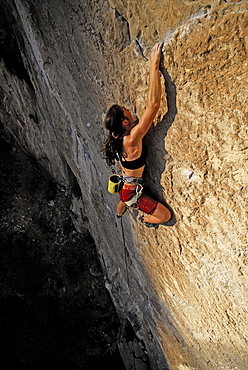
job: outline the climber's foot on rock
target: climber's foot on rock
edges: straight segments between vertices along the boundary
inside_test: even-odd
[[[143,218],[144,218],[144,216],[140,216],[138,219],[139,223],[140,222],[144,225],[149,228],[153,228],[157,229],[159,226],[159,224],[147,222],[145,222]]]

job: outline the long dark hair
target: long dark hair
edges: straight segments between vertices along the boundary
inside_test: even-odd
[[[114,165],[116,159],[117,161],[121,158],[123,149],[123,136],[126,130],[122,126],[122,122],[125,118],[123,110],[119,105],[113,105],[108,111],[105,118],[104,123],[105,126],[108,131],[108,135],[105,142],[104,146],[102,150],[105,154],[105,158],[108,165]]]

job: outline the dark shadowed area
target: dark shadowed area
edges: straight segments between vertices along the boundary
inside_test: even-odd
[[[24,369],[92,369],[101,366],[110,369],[125,369],[117,345],[120,323],[108,293],[104,285],[104,281],[94,242],[86,227],[81,233],[76,230],[73,223],[73,214],[70,209],[72,196],[76,197],[80,195],[75,187],[69,190],[58,186],[43,175],[34,159],[26,155],[1,128],[0,155],[0,194],[1,198],[0,233],[0,335],[2,346],[2,358],[5,368]]]

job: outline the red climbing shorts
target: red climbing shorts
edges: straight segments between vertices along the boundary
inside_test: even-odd
[[[142,194],[138,200],[132,207],[140,210],[146,214],[153,214],[157,206],[158,202],[147,195],[143,193]],[[124,184],[120,192],[119,191],[120,200],[125,203],[127,201],[131,200],[131,198],[135,196],[136,192],[136,189],[137,185]]]

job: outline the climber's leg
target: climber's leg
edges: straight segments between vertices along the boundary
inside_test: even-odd
[[[170,210],[160,203],[158,203],[155,210],[152,214],[148,214],[147,216],[143,217],[143,221],[145,222],[154,223],[162,223],[166,222],[171,218],[171,214]]]
[[[126,210],[127,207],[125,203],[120,200],[118,204],[117,205],[117,214],[118,216],[122,216]]]
[[[157,224],[166,222],[167,221],[171,218],[171,213],[169,209],[162,204],[155,200],[146,194],[144,192],[139,199],[137,203],[138,207],[138,209],[142,211],[147,216],[142,217],[143,221],[144,222]]]

